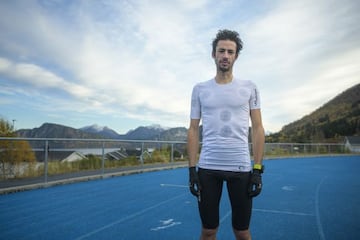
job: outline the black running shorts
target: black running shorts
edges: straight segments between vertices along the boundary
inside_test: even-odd
[[[199,211],[203,227],[207,229],[216,229],[219,225],[219,205],[222,193],[223,183],[226,180],[228,193],[232,210],[232,224],[233,228],[240,231],[243,230],[248,230],[251,216],[252,202],[252,198],[249,197],[247,191],[250,178],[250,172],[237,172],[202,169],[200,168],[198,172],[201,186],[201,200],[199,203]]]

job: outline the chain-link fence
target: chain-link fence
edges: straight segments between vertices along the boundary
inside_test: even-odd
[[[72,139],[50,138],[10,138],[0,137],[0,189],[16,186],[36,184],[47,184],[50,182],[62,182],[77,179],[87,180],[91,178],[100,178],[110,176],[127,174],[137,172],[149,171],[158,169],[180,167],[187,165],[186,141],[119,140],[115,139]],[[265,158],[274,158],[284,156],[331,154],[340,154],[351,153],[344,144],[316,143],[309,144],[295,143],[266,143],[264,151]]]

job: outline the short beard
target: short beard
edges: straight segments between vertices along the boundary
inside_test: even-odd
[[[221,70],[219,71],[226,73],[224,72],[228,72],[232,69],[230,67],[226,68],[221,68],[223,67],[218,66],[218,70]]]

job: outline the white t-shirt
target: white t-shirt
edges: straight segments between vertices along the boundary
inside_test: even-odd
[[[251,171],[251,165],[248,141],[250,109],[260,109],[260,103],[259,92],[255,84],[251,81],[234,79],[228,84],[217,84],[214,78],[210,80],[196,84],[193,89],[191,103],[191,119],[202,119],[203,130],[202,134],[203,138],[199,162],[197,167],[208,169],[231,171]]]

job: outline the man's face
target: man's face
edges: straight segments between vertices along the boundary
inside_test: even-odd
[[[213,57],[218,70],[222,71],[223,72],[231,71],[234,63],[237,58],[236,51],[236,43],[232,41],[228,40],[219,40],[216,49],[215,53],[213,53]]]

